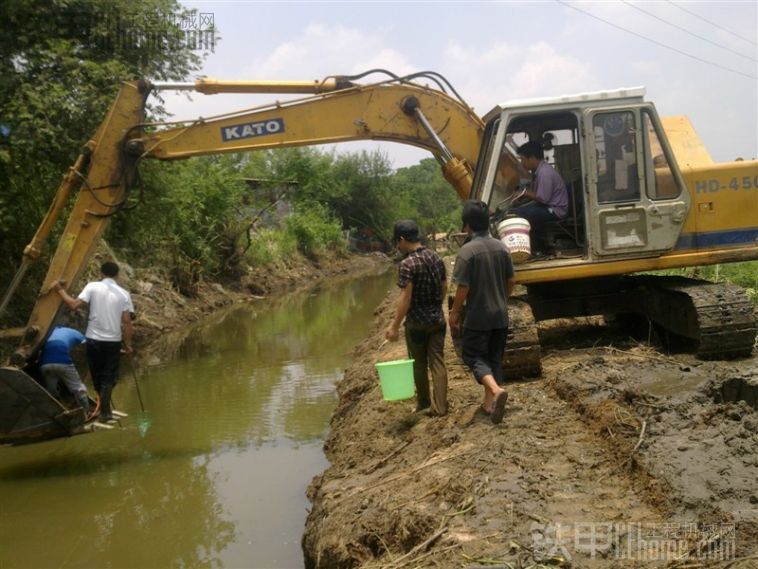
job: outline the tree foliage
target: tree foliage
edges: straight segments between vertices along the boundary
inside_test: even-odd
[[[149,162],[141,167],[145,188],[143,202],[125,215],[116,216],[108,231],[109,242],[129,256],[138,257],[144,264],[178,269],[197,266],[195,270],[215,276],[224,270],[224,261],[233,254],[238,236],[245,221],[240,208],[248,191],[240,174],[238,157],[225,155],[198,158],[172,163]]]
[[[189,13],[172,0],[117,0],[106,3],[78,0],[65,2],[45,0],[22,0],[1,3],[0,13],[5,26],[14,32],[0,37],[0,109],[3,125],[3,160],[5,173],[15,185],[31,186],[38,181],[54,185],[99,123],[115,97],[121,81],[145,77],[161,80],[181,80],[200,66],[199,54],[180,41],[161,46],[158,39],[175,37],[182,32],[178,23]]]
[[[417,165],[397,170],[393,179],[394,193],[401,198],[402,210],[397,213],[402,217],[414,218],[426,234],[460,229],[461,202],[455,190],[444,180],[437,162],[431,158],[421,160]]]
[[[197,46],[183,41],[182,21],[192,14],[173,0],[111,0],[107,3],[88,0],[17,0],[0,3],[0,18],[7,33],[0,35],[0,197],[0,257],[7,266],[17,266],[20,253],[44,215],[63,174],[101,121],[114,98],[121,81],[144,77],[161,80],[182,80],[200,65],[202,53],[196,50]],[[13,272],[6,271],[0,285],[5,285]]]
[[[344,229],[370,229],[374,235],[389,240],[395,219],[415,218],[424,232],[446,231],[460,226],[460,201],[455,192],[443,178],[438,163],[433,159],[424,159],[417,165],[393,171],[386,156],[379,152],[370,153],[364,152],[339,154],[325,153],[311,146],[257,153],[243,167],[244,174],[250,177],[271,180],[273,184],[288,182],[298,184],[289,197],[301,209],[315,203],[325,205],[341,221]]]
[[[343,250],[343,230],[369,229],[376,237],[389,239],[395,219],[416,218],[424,231],[447,229],[458,216],[456,196],[443,180],[433,159],[394,173],[386,156],[380,153],[338,154],[305,147],[238,155],[210,157],[169,164],[144,161],[140,167],[145,186],[144,202],[134,210],[115,216],[107,234],[108,241],[129,260],[168,268],[182,287],[202,273],[212,275],[233,272],[243,250],[252,262],[271,262],[299,252],[310,258]],[[183,40],[184,25],[193,15],[174,0],[18,0],[0,3],[0,15],[9,33],[0,36],[0,258],[8,268],[17,266],[23,249],[44,215],[64,173],[105,116],[122,81],[140,78],[180,81],[199,68],[203,54],[197,45]],[[244,183],[244,177],[264,180],[264,186],[294,185],[287,198],[293,209],[289,219],[273,225],[260,224],[256,215],[269,203]],[[19,304],[32,301],[44,270],[38,269],[22,292],[27,298]],[[12,276],[11,269],[0,275],[0,288],[4,289]],[[158,116],[164,113],[159,102],[147,111]],[[218,38],[211,29],[213,43]]]

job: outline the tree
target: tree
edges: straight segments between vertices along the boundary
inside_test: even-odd
[[[330,206],[343,221],[344,227],[370,228],[376,236],[386,240],[390,240],[392,228],[398,209],[398,197],[393,195],[391,183],[392,173],[387,157],[379,152],[368,153],[363,151],[356,154],[346,154],[339,157],[334,166],[333,177],[338,181],[342,191],[338,199],[330,199]]]
[[[340,219],[344,229],[355,228],[369,228],[379,237],[388,238],[398,209],[398,198],[393,195],[391,183],[392,173],[387,157],[379,152],[369,153],[365,152],[340,154],[326,153],[311,147],[300,147],[289,149],[266,151],[264,159],[251,160],[245,170],[248,176],[263,178],[280,182],[293,181],[297,183],[297,190],[288,196],[297,209],[302,210],[324,206]]]
[[[424,233],[440,232],[460,228],[461,202],[453,188],[444,180],[437,162],[431,158],[420,160],[418,165],[399,169],[392,180],[393,191],[405,205],[404,213],[409,217],[416,219]]]
[[[182,80],[199,67],[203,53],[195,41],[190,42],[182,24],[193,17],[193,12],[185,9],[173,0],[112,0],[106,3],[92,0],[18,0],[0,3],[0,16],[7,33],[0,35],[0,195],[0,258],[9,268],[18,264],[21,251],[42,218],[64,173],[104,116],[122,81],[144,77],[159,80]],[[5,270],[0,280],[3,289],[12,275],[12,270]],[[215,30],[211,29],[205,48],[217,40]],[[152,112],[159,113],[163,110],[157,105]]]
[[[237,241],[245,221],[241,217],[239,207],[248,191],[239,170],[240,157],[236,155],[219,155],[194,158],[184,161],[167,163],[152,161],[140,166],[146,189],[143,203],[125,215],[115,217],[108,234],[111,245],[125,251],[149,265],[167,268],[177,286],[185,293],[192,293],[192,288],[201,274],[216,275],[225,269],[224,261],[234,253]]]

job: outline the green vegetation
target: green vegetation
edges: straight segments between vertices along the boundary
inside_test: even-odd
[[[699,266],[661,271],[657,271],[656,274],[677,275],[717,282],[725,282],[734,284],[744,288],[753,303],[758,304],[758,261],[748,261],[743,263],[720,264],[703,266]]]
[[[399,169],[393,178],[394,194],[402,196],[401,200],[403,211],[398,211],[399,217],[415,218],[426,234],[455,231],[460,231],[461,225],[462,202],[449,184],[442,177],[438,163],[432,158],[422,160],[417,166]]]
[[[16,0],[0,3],[0,14],[6,33],[0,35],[0,206],[0,255],[5,269],[0,274],[0,290],[5,290],[20,259],[20,254],[47,210],[61,178],[102,119],[113,100],[121,81],[145,77],[155,80],[183,80],[199,68],[204,53],[192,50],[188,42],[174,41],[168,46],[156,40],[163,38],[182,40],[181,21],[192,13],[174,0],[111,0],[105,3],[86,0]],[[38,265],[27,278],[31,281],[17,292],[17,305],[31,304],[35,298],[44,268]],[[23,306],[15,311],[24,319],[27,313]],[[160,105],[151,108],[153,115],[161,115]]]
[[[181,80],[200,67],[201,56],[180,42],[169,49],[139,45],[134,41],[122,41],[115,26],[128,27],[134,37],[146,34],[169,37],[181,33],[180,20],[190,12],[172,0],[115,0],[105,3],[80,0],[61,2],[46,0],[21,0],[0,3],[0,17],[8,31],[0,37],[0,184],[3,190],[0,206],[0,242],[6,255],[5,247],[13,246],[13,252],[28,233],[29,222],[36,224],[42,217],[63,174],[102,119],[117,93],[121,81],[146,77],[156,80]]]
[[[293,237],[299,252],[311,259],[316,259],[320,255],[330,252],[342,253],[346,250],[342,234],[340,221],[323,205],[314,202],[311,209],[295,213],[285,219],[284,233]]]
[[[298,148],[243,155],[212,156],[168,164],[149,162],[140,167],[145,190],[143,202],[125,215],[116,216],[106,236],[109,243],[127,259],[140,259],[145,266],[165,267],[179,289],[189,295],[201,275],[217,278],[234,278],[243,273],[245,265],[259,266],[291,261],[299,256],[313,260],[326,255],[344,255],[346,251],[346,232],[369,229],[376,238],[389,242],[394,221],[401,218],[416,218],[425,232],[450,228],[459,217],[459,199],[444,180],[435,161],[431,159],[393,173],[385,157],[378,153],[330,154],[311,148]],[[285,212],[277,212],[276,206],[282,206]]]
[[[240,155],[215,156],[170,163],[141,162],[139,200],[115,215],[104,237],[119,257],[134,265],[163,269],[181,291],[191,295],[200,277],[237,278],[247,267],[346,253],[346,233],[362,231],[372,239],[388,242],[394,220],[414,217],[425,233],[444,231],[459,224],[459,199],[441,176],[437,163],[431,158],[415,166],[394,172],[382,153],[335,154],[307,147]],[[104,3],[87,0],[22,0],[0,3],[0,16],[12,33],[0,38],[0,221],[0,256],[6,268],[0,275],[0,290],[5,290],[21,260],[21,254],[45,214],[62,177],[104,117],[122,81],[137,79],[184,81],[197,71],[205,54],[194,44],[182,41],[182,22],[194,14],[174,0],[114,0]],[[15,298],[5,325],[23,324],[46,270],[45,261],[35,264]],[[165,117],[159,98],[151,98],[150,119]],[[47,254],[51,254],[66,214],[50,236]]]

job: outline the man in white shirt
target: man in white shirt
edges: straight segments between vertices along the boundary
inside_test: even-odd
[[[102,264],[101,269],[102,280],[88,283],[77,298],[70,297],[60,281],[53,286],[69,309],[76,310],[83,306],[88,306],[88,325],[85,333],[88,364],[95,389],[99,396],[100,421],[112,421],[111,398],[112,392],[118,379],[121,349],[127,354],[132,353],[132,330],[131,315],[134,309],[130,294],[115,282],[119,269],[116,263],[109,261]]]

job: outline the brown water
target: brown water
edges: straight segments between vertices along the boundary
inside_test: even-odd
[[[121,429],[23,447],[0,448],[0,569],[36,567],[84,568],[209,567],[303,567],[300,539],[309,504],[304,492],[311,478],[328,466],[321,446],[336,399],[335,385],[349,361],[351,349],[366,336],[376,307],[392,285],[392,271],[385,274],[233,309],[192,330],[169,362],[139,371],[141,392],[148,414],[142,417],[133,381],[127,367],[113,398],[120,408],[131,414]]]

